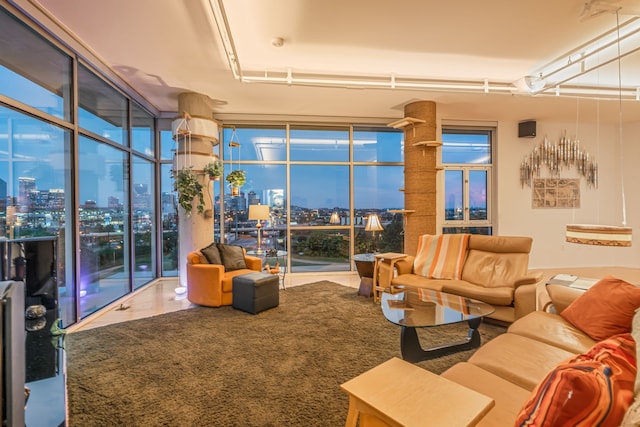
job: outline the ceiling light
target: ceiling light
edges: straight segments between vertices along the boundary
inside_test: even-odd
[[[281,37],[277,37],[271,40],[271,45],[274,47],[282,47],[284,44],[284,39]]]

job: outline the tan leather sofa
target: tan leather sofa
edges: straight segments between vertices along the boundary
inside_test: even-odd
[[[262,268],[262,259],[246,255],[244,258],[247,268],[230,271],[225,271],[225,266],[220,264],[210,264],[204,255],[199,251],[192,251],[187,256],[187,297],[190,302],[200,305],[214,307],[224,306],[232,304],[232,285],[233,277],[244,274],[251,273],[256,271],[260,272]]]
[[[492,426],[499,427],[513,425],[518,414],[536,386],[556,365],[570,356],[583,353],[589,350],[597,342],[557,314],[540,311],[535,311],[519,319],[509,326],[507,332],[493,339],[476,351],[467,362],[458,363],[440,375],[494,399],[495,405],[477,426]],[[575,298],[582,293],[577,290],[558,285],[549,292],[555,311],[560,312]]]
[[[536,309],[536,285],[543,280],[543,274],[528,271],[529,254],[532,246],[532,238],[517,236],[500,236],[470,235],[467,251],[460,280],[436,279],[425,277],[414,273],[414,256],[408,256],[404,259],[395,262],[396,274],[390,284],[392,288],[405,286],[422,287],[475,299],[491,304],[496,311],[488,317],[502,322],[511,323]],[[379,286],[388,287],[390,283],[384,283],[384,278],[392,277],[386,264],[380,264]]]

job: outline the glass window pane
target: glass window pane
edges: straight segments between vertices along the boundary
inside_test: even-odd
[[[126,172],[128,168],[126,153],[110,146],[82,136],[79,140],[79,184],[81,249],[80,254],[80,301],[81,317],[85,317],[129,292],[129,269],[127,261],[129,257],[128,218],[129,212],[127,204],[128,196],[128,182]]]
[[[79,126],[102,137],[124,145],[128,144],[127,137],[127,99],[84,66],[79,64],[78,68]]]
[[[343,232],[337,232],[333,230],[291,230],[291,272],[298,272],[331,271],[347,271],[351,268],[349,260],[349,242],[348,235]]]
[[[134,248],[134,288],[138,288],[154,278],[155,266],[155,219],[154,201],[153,197],[156,193],[154,183],[154,168],[152,163],[134,155],[132,174],[133,178],[132,209]]]
[[[295,161],[334,162],[347,162],[349,159],[349,132],[347,128],[331,129],[327,129],[292,127],[290,131],[290,160]]]
[[[349,197],[349,166],[323,165],[292,165],[290,170],[291,180],[291,226],[325,226],[334,210],[349,212],[350,208]]]
[[[173,160],[175,151],[177,147],[176,143],[173,139],[171,128],[172,120],[166,119],[158,119],[158,128],[160,135],[160,140],[161,160]]]
[[[282,161],[286,160],[286,131],[284,127],[262,127],[260,128],[224,128],[223,133],[223,146],[225,147],[224,158],[227,161],[251,160],[268,161]],[[232,142],[232,138],[234,143],[239,143],[240,147],[229,147],[229,143]]]
[[[403,228],[402,216],[397,216],[388,210],[402,210],[404,206],[404,196],[400,189],[404,187],[404,175],[402,166],[354,166],[354,207],[356,238],[355,253],[366,253],[375,251],[390,252],[400,252],[402,248]],[[364,232],[365,220],[369,214],[377,214],[384,229],[373,236],[372,232]]]
[[[474,131],[470,132],[458,131],[451,131],[443,130],[442,135],[443,144],[442,149],[442,164],[489,164],[492,162],[491,155],[491,131]]]
[[[250,250],[257,250],[257,229],[255,220],[248,221],[248,206],[254,204],[261,204],[270,206],[270,218],[264,225],[265,232],[269,235],[278,235],[273,239],[267,238],[262,242],[263,249],[275,248],[281,250],[285,250],[282,238],[286,232],[287,213],[286,208],[286,165],[255,165],[240,165],[246,173],[247,181],[241,188],[238,196],[231,196],[229,184],[225,185],[225,208],[224,212],[225,230],[225,241],[229,243],[238,244]],[[220,232],[219,224],[215,223],[215,233],[217,237]],[[218,210],[219,191],[215,197],[216,203],[216,210]]]
[[[70,157],[70,132],[7,108],[0,107],[0,236],[4,242],[2,272],[5,278],[16,277],[16,272],[10,270],[16,267],[21,257],[39,260],[37,265],[46,265],[45,269],[37,272],[36,282],[27,277],[27,304],[43,304],[47,309],[59,311],[64,326],[75,322],[75,292],[73,276],[73,262],[75,254],[72,222],[70,218],[72,193]],[[50,281],[51,267],[55,268],[54,281]],[[57,293],[58,307],[51,297]],[[38,291],[39,295],[29,293],[30,289]],[[40,293],[41,288],[46,289],[44,294]]]
[[[355,127],[353,133],[353,154],[355,162],[403,162],[404,158],[404,149],[403,144],[404,132],[393,129],[387,130],[383,128]]]
[[[152,116],[135,103],[132,103],[132,147],[133,149],[150,157],[154,156],[154,120]]]
[[[172,164],[161,164],[161,207],[162,229],[162,266],[161,268],[163,276],[178,276],[178,227],[177,204],[177,194],[173,189],[173,181],[171,172],[172,168]]]
[[[488,220],[487,199],[487,172],[483,170],[476,171],[472,169],[469,173],[469,220]]]
[[[463,200],[463,171],[459,170],[445,170],[445,220],[464,220]]]
[[[64,120],[70,120],[71,114],[70,102],[71,76],[71,58],[56,48],[47,41],[0,8],[0,94],[7,96],[49,114]]]

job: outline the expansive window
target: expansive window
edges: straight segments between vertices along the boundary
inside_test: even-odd
[[[154,180],[155,172],[153,163],[137,156],[133,156],[133,162],[132,175],[133,179],[132,192],[132,228],[134,243],[134,251],[133,255],[134,265],[134,287],[137,288],[145,284],[154,277],[156,261],[155,245],[156,235],[154,202],[156,193]]]
[[[53,47],[50,43],[22,24],[4,11],[0,10],[0,93],[55,117],[65,120],[71,120],[71,58]]]
[[[444,128],[442,134],[443,143],[442,154],[442,161],[444,169],[444,206],[445,208],[443,233],[464,233],[488,234],[492,233],[490,210],[492,151],[492,141],[493,133],[492,129],[462,129]]]
[[[111,146],[82,136],[79,142],[79,165],[80,233],[80,262],[81,274],[79,279],[81,316],[86,315],[126,294],[129,290],[128,272],[130,271],[129,263],[128,202],[128,181],[127,177],[128,165],[125,153]]]
[[[27,292],[26,299],[28,304],[44,304],[47,309],[55,309],[55,300],[60,299],[62,320],[66,324],[75,321],[74,298],[73,261],[74,257],[72,223],[68,218],[73,210],[71,204],[70,132],[0,105],[0,229],[2,260],[1,271],[3,280],[15,278],[26,279]]]
[[[128,145],[127,131],[128,123],[127,118],[128,114],[127,99],[116,90],[83,65],[78,65],[78,105],[79,125],[85,130],[89,131],[96,135],[123,145]]]
[[[154,157],[154,117],[135,103],[132,103],[131,108],[132,124],[131,128],[132,142],[132,148],[137,151],[149,157]]]
[[[403,196],[400,190],[403,180],[402,159],[402,132],[379,127],[337,126],[319,127],[291,125],[287,134],[287,127],[224,128],[223,141],[226,177],[231,171],[244,170],[248,179],[235,196],[226,181],[222,197],[224,208],[223,223],[220,229],[216,222],[216,237],[224,230],[224,241],[244,246],[251,253],[257,246],[257,221],[249,219],[248,212],[251,205],[259,204],[268,205],[270,214],[262,229],[262,249],[278,250],[281,256],[286,255],[287,267],[291,272],[346,271],[351,269],[350,254],[377,250],[400,251],[402,246],[402,217],[390,211],[403,208]],[[364,230],[366,216],[374,213],[379,215],[385,229],[374,234]]]

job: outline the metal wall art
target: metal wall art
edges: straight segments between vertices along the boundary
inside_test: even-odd
[[[581,148],[578,140],[568,138],[565,130],[565,135],[561,137],[558,143],[551,143],[547,137],[537,146],[533,150],[522,162],[520,166],[520,182],[522,187],[527,186],[531,187],[533,183],[533,178],[539,178],[541,175],[541,171],[545,166],[552,177],[559,178],[562,171],[570,169],[572,167],[576,167],[580,176],[586,179],[588,188],[598,188],[598,166],[594,159],[586,150]]]

